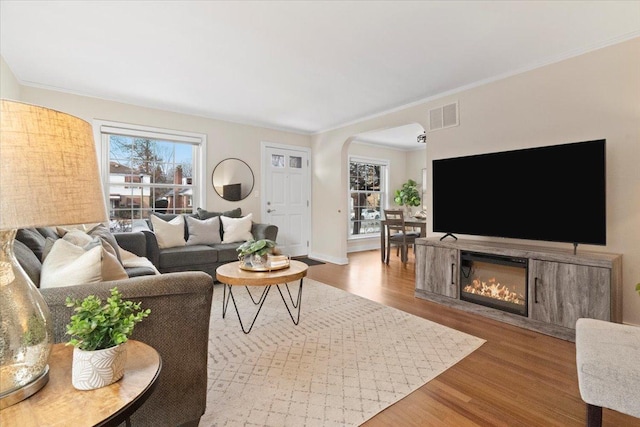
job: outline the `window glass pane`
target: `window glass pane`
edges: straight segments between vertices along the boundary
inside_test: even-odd
[[[292,168],[300,169],[302,166],[302,157],[290,156],[289,161],[289,167]]]
[[[284,155],[278,155],[272,154],[272,166],[278,168],[284,168],[285,166],[285,160]]]
[[[129,137],[121,135],[108,135],[109,151],[109,180],[110,228],[115,231],[130,231],[134,220],[149,217],[151,213],[191,213],[194,209],[193,200],[194,188],[197,192],[198,182],[193,175],[194,163],[199,147],[187,143]]]
[[[357,235],[380,234],[381,204],[384,198],[382,178],[384,175],[384,165],[352,161],[349,166],[350,206],[350,235]]]

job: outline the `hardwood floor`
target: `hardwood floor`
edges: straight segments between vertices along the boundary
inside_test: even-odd
[[[487,340],[480,348],[436,378],[365,423],[366,427],[387,426],[586,426],[586,407],[580,397],[575,361],[575,343],[555,338],[440,305],[414,297],[414,261],[411,252],[409,262],[405,268],[393,251],[389,266],[380,262],[379,250],[349,254],[350,263],[345,266],[326,264],[309,267],[308,277],[381,303]],[[606,409],[603,412],[603,426],[619,427],[640,426],[640,420]]]

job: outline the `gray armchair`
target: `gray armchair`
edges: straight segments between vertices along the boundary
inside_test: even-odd
[[[153,393],[143,405],[131,416],[132,426],[197,426],[206,408],[209,323],[213,291],[213,278],[204,272],[182,272],[158,275],[145,275],[119,280],[73,286],[40,289],[52,315],[55,342],[66,342],[70,338],[64,334],[73,310],[65,306],[66,296],[82,300],[89,295],[96,295],[104,301],[110,294],[110,289],[117,286],[125,299],[143,303],[141,307],[151,309],[151,315],[135,327],[132,339],[141,341],[155,348],[162,358],[162,368]],[[51,230],[43,229],[20,230],[14,245],[16,257],[35,284],[39,286],[41,266],[40,256],[44,243],[44,235],[52,235]],[[146,252],[146,239],[141,233],[124,233],[114,235],[120,246],[139,255]],[[149,274],[138,267],[127,271],[130,276],[134,274]]]
[[[65,307],[66,296],[80,299],[92,294],[104,300],[110,295],[109,289],[117,286],[125,299],[143,303],[141,307],[151,309],[151,315],[135,327],[132,339],[141,341],[155,348],[161,356],[163,366],[154,392],[142,406],[131,416],[132,426],[162,426],[197,425],[206,408],[209,322],[213,290],[212,277],[202,272],[164,274],[159,276],[142,276],[124,280],[69,287],[40,289],[50,309],[54,326],[55,342],[66,342],[69,338],[64,332],[73,310]]]

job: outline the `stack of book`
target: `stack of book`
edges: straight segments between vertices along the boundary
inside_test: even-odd
[[[289,257],[286,255],[273,255],[270,254],[267,256],[268,260],[268,265],[273,268],[289,266]]]

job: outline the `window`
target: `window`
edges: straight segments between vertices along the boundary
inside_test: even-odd
[[[202,163],[205,156],[205,135],[115,123],[101,122],[99,126],[103,148],[103,174],[108,200],[110,227],[111,231],[130,231],[134,221],[149,218],[151,213],[192,213],[197,206],[204,206],[205,179],[203,175],[205,170]]]
[[[367,159],[350,158],[349,167],[349,177],[350,237],[379,235],[380,231],[381,206],[385,205],[386,172],[388,165],[386,161]]]

